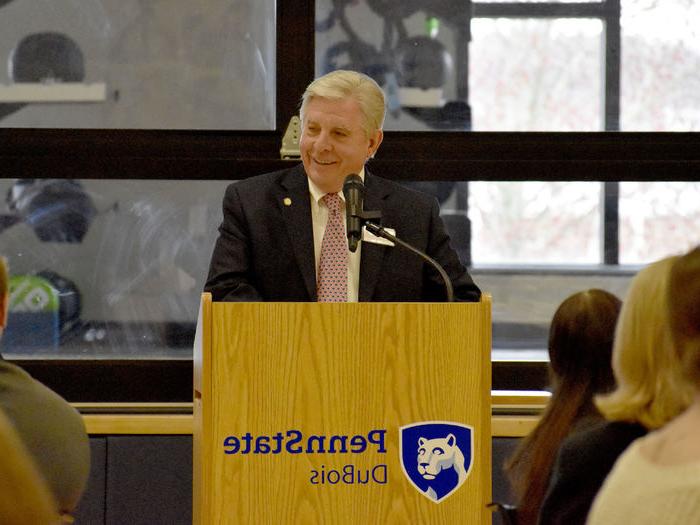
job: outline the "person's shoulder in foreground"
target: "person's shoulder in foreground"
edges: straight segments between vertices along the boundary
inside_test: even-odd
[[[0,462],[0,524],[5,525],[58,525],[60,521],[56,503],[49,490],[45,481],[12,424],[0,409]]]
[[[650,458],[645,450],[657,440],[657,431],[634,442],[619,458],[592,505],[587,521],[587,525],[606,525],[612,523],[628,523],[638,525],[654,525],[666,523],[681,524],[700,524],[700,461],[665,464]]]
[[[31,455],[53,494],[61,512],[69,514],[75,510],[87,482],[90,465],[90,452],[88,438],[81,415],[62,398],[46,386],[34,379],[22,369],[5,361],[0,355],[0,408],[14,427],[27,450]],[[9,281],[7,265],[4,258],[0,256],[0,338],[7,322],[9,306]]]
[[[61,512],[72,513],[77,506],[87,483],[90,467],[90,454],[89,441],[81,415],[61,397],[50,389],[34,379],[19,367],[0,359],[0,407],[5,413],[35,461],[59,505]]]

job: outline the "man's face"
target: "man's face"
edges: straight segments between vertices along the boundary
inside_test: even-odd
[[[353,98],[333,100],[315,97],[308,102],[305,110],[300,147],[303,164],[307,175],[323,192],[339,192],[347,175],[360,172],[368,157],[375,152],[382,140],[382,130],[377,130],[368,139],[362,127],[362,115],[358,102]]]

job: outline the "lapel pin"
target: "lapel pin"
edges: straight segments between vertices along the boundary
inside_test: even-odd
[[[283,200],[283,204],[288,207],[291,206],[292,202],[291,198],[287,197],[286,196]]]

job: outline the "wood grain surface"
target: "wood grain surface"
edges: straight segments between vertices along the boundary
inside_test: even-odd
[[[195,468],[195,496],[202,498],[200,523],[325,523],[486,523],[491,517],[484,505],[490,500],[491,412],[490,383],[490,302],[479,304],[344,304],[214,303],[211,307],[211,338],[208,352],[205,336],[201,358],[195,357],[197,374],[194,411],[196,454],[201,454],[201,464]],[[416,490],[401,470],[399,451],[399,427],[423,421],[452,421],[474,427],[473,466],[464,485],[437,505]],[[271,436],[259,443],[274,443],[274,435],[292,430],[308,435],[366,435],[373,430],[386,430],[384,453],[371,443],[363,453],[320,453],[317,446],[312,453],[277,453],[224,453],[226,437]],[[310,483],[315,474],[349,470],[387,474],[385,483]]]

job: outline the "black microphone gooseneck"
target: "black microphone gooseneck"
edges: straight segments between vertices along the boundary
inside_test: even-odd
[[[365,189],[362,179],[356,174],[351,174],[347,176],[343,185],[343,193],[345,198],[346,210],[346,226],[349,250],[354,253],[357,249],[358,244],[361,239],[362,231],[362,215]]]
[[[384,238],[413,252],[434,266],[444,281],[446,292],[446,302],[454,302],[453,286],[449,277],[440,264],[426,254],[388,232],[384,228],[372,221],[380,221],[382,212],[374,211],[365,212],[363,208],[365,187],[361,178],[355,174],[351,174],[346,177],[343,188],[346,206],[346,225],[349,251],[355,252],[362,235],[362,227],[365,226],[368,231],[377,236]]]
[[[386,231],[383,227],[368,221],[365,225],[366,229],[373,234],[391,241],[405,248],[419,256],[431,264],[438,272],[441,276],[444,282],[446,291],[446,302],[454,302],[454,295],[453,286],[449,277],[441,265],[436,260],[419,250]]]

